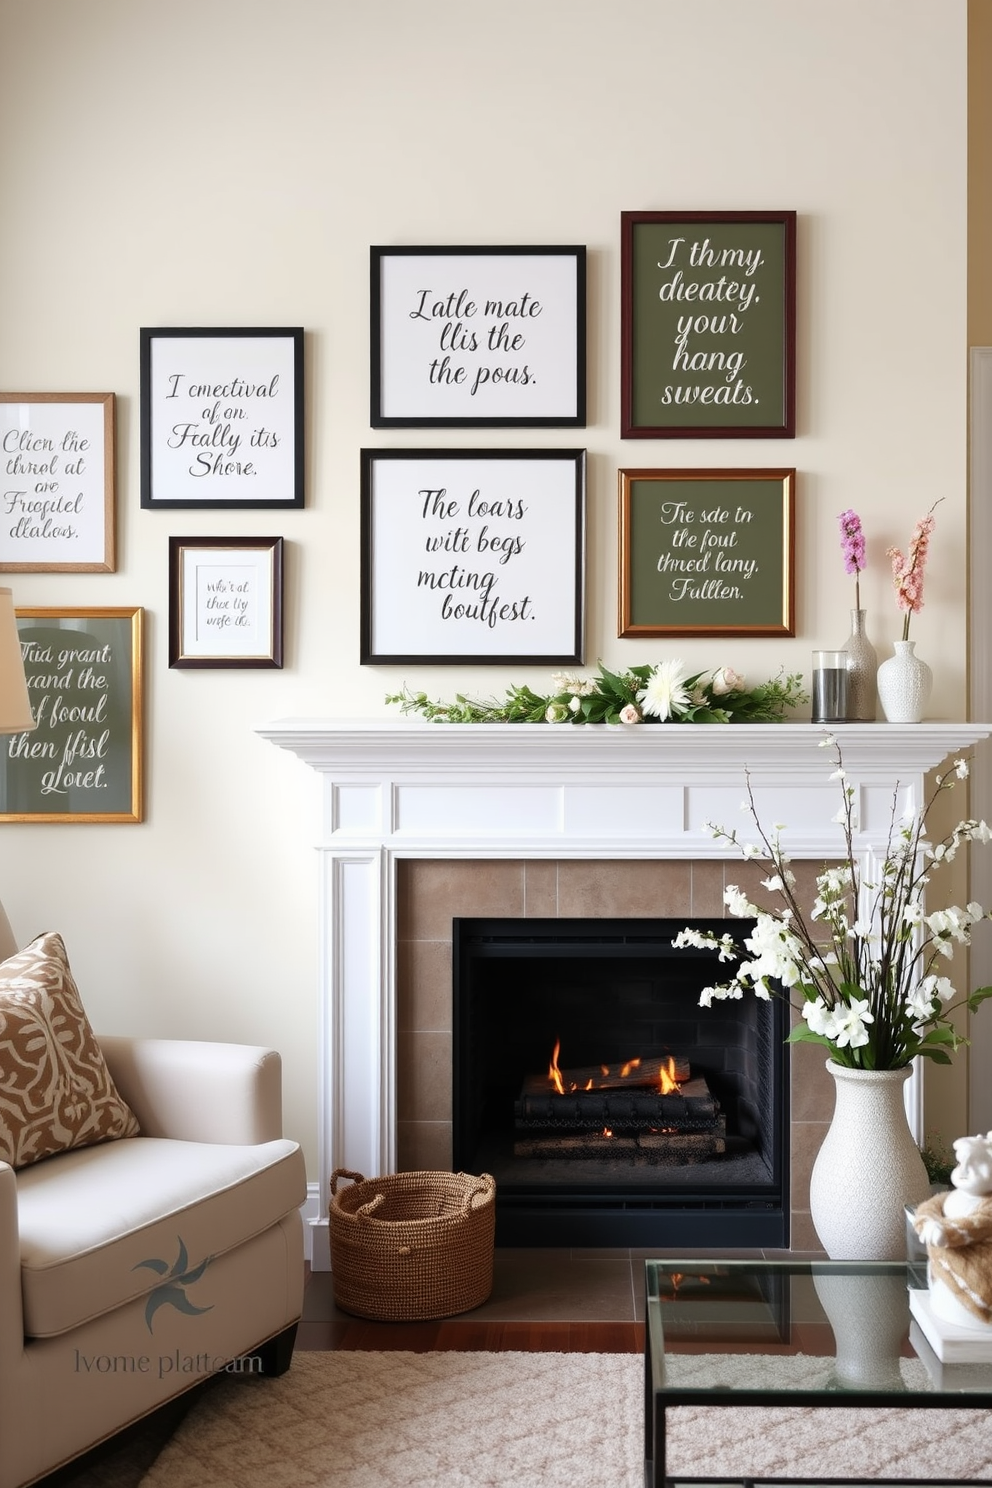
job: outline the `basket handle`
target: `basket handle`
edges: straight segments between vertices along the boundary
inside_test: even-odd
[[[378,1193],[369,1201],[356,1210],[356,1214],[364,1217],[368,1217],[375,1213],[385,1202],[385,1197],[383,1193]]]
[[[462,1212],[468,1212],[477,1207],[476,1200],[485,1199],[491,1192],[494,1181],[490,1174],[482,1173],[474,1186],[467,1192],[464,1199]]]
[[[339,1178],[346,1178],[351,1180],[355,1183],[365,1182],[362,1174],[354,1171],[338,1168],[333,1171],[330,1181],[330,1191],[332,1196],[336,1194]]]

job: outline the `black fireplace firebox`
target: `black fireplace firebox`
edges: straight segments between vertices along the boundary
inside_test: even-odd
[[[674,948],[673,937],[686,924],[743,939],[754,922],[676,919],[455,919],[453,923],[453,1153],[455,1170],[492,1173],[497,1183],[497,1244],[507,1246],[788,1247],[788,1011],[786,999],[745,997],[699,1007],[701,989],[726,980],[729,967],[708,950]]]

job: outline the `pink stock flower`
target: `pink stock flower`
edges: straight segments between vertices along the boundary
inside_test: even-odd
[[[934,508],[944,498],[939,498],[927,514],[914,528],[906,555],[894,546],[886,550],[886,556],[890,558],[898,608],[905,613],[902,640],[908,639],[911,616],[923,607],[923,588],[924,572],[928,555],[930,537],[935,527]]]
[[[860,518],[851,508],[839,515],[842,551],[845,563],[845,572],[856,575],[856,608],[860,609],[860,572],[866,567],[865,552],[865,540]]]

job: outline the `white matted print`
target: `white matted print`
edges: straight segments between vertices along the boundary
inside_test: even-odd
[[[582,662],[583,622],[585,451],[577,450],[362,451],[362,663],[393,662],[447,663],[455,661],[494,663],[521,660],[537,664]]]
[[[0,452],[4,479],[0,493],[0,572],[113,572],[115,568],[114,516],[115,512],[114,460],[115,396],[111,393],[0,393]]]
[[[585,424],[585,247],[475,248],[371,248],[371,423],[373,427],[417,426],[538,427],[581,426]]]
[[[141,505],[145,508],[221,507],[234,508],[303,507],[304,501],[303,426],[303,329],[142,329],[140,335],[141,427]]]
[[[180,668],[207,667],[282,667],[282,538],[236,539],[197,539],[172,537],[170,541],[170,666]]]

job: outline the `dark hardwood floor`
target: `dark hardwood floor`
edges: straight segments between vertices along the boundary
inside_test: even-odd
[[[650,1256],[657,1258],[663,1253],[632,1250],[496,1249],[494,1261],[494,1283],[491,1297],[479,1307],[458,1317],[434,1322],[385,1323],[353,1318],[335,1306],[331,1273],[317,1270],[308,1275],[297,1347],[304,1350],[521,1351],[641,1353],[644,1343],[643,1261]],[[693,1252],[694,1259],[746,1258],[758,1251]]]

